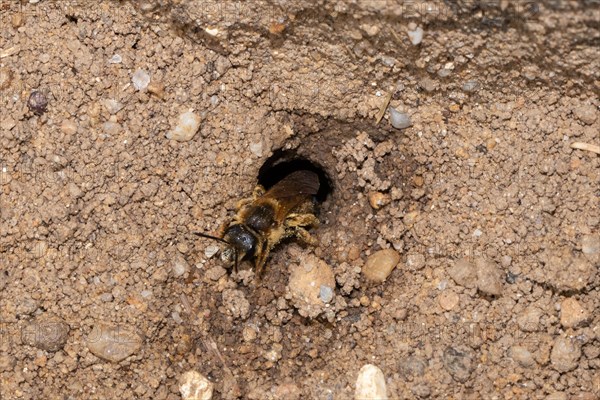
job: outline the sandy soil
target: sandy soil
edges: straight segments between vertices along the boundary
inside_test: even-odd
[[[353,399],[358,370],[369,362],[383,371],[389,398],[522,399],[596,399],[600,394],[600,212],[600,157],[591,150],[571,148],[575,142],[599,145],[599,3],[594,1],[486,2],[305,1],[213,2],[191,0],[105,1],[3,0],[0,4],[0,399],[180,399],[180,377],[189,370],[199,371],[214,384],[213,399]],[[252,193],[261,169],[295,157],[310,161],[328,176],[332,190],[320,207],[321,226],[311,232],[320,242],[315,248],[289,240],[272,253],[264,278],[258,281],[246,265],[238,275],[228,273],[216,252],[218,244],[192,235],[194,231],[214,233],[234,215],[236,202]],[[288,279],[301,279],[306,264],[335,274],[334,297],[314,312],[300,303]],[[370,256],[387,247],[400,253],[400,262],[383,283],[368,281],[361,271]],[[191,110],[201,119],[200,130],[187,142],[166,138],[182,113]],[[376,122],[388,105],[410,116],[411,126],[403,130],[392,127],[389,110]],[[151,78],[148,86],[131,82],[138,69]],[[424,29],[421,43],[413,44],[406,31]]]

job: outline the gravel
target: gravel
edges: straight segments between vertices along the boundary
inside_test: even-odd
[[[392,249],[384,249],[376,252],[369,256],[362,270],[363,275],[369,280],[378,283],[384,282],[398,264],[400,260],[400,254],[396,251]]]
[[[119,362],[134,354],[140,350],[143,341],[141,336],[134,332],[129,328],[125,326],[113,326],[101,323],[97,323],[93,328],[86,340],[87,346],[91,353],[102,359],[115,363]]]
[[[132,77],[132,81],[134,88],[138,91],[145,91],[150,83],[151,78],[147,71],[146,71],[142,69],[137,69],[139,70],[136,70]]]
[[[551,357],[551,364],[554,369],[560,372],[567,372],[573,370],[578,367],[578,362],[582,353],[579,345],[575,339],[561,337],[557,337],[552,348]]]
[[[392,107],[389,107],[390,122],[393,127],[397,129],[404,129],[410,127],[412,123],[410,116],[404,112],[398,111]]]
[[[357,400],[388,400],[386,385],[385,376],[379,367],[371,364],[365,364],[360,370],[356,382],[356,387],[354,399]]]
[[[68,324],[58,317],[52,316],[41,316],[38,317],[24,328],[22,337],[23,342],[31,346],[34,346],[42,350],[53,352],[57,351],[63,348],[67,341],[70,330]]]
[[[201,117],[197,114],[191,111],[184,113],[179,116],[177,125],[170,131],[166,135],[167,139],[170,139],[181,142],[186,142],[191,140],[196,134],[200,127],[201,121]]]
[[[465,346],[459,346],[455,347],[448,347],[444,350],[443,357],[443,364],[445,368],[457,382],[465,382],[470,378],[471,374],[475,367],[475,357],[472,350]]]
[[[566,328],[574,328],[587,322],[590,316],[589,312],[574,298],[566,298],[561,302],[560,315],[560,321],[562,326]]]
[[[214,384],[197,371],[191,370],[182,374],[179,380],[179,390],[183,400],[212,400]]]

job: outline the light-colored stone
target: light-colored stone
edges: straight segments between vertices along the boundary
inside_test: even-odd
[[[400,260],[400,254],[396,251],[392,249],[385,249],[376,252],[370,255],[362,269],[364,276],[368,279],[375,282],[384,282],[398,264]]]
[[[438,301],[440,305],[444,310],[449,311],[453,309],[458,305],[459,301],[459,297],[456,293],[451,290],[444,290],[438,297]]]
[[[575,339],[570,338],[558,337],[555,341],[551,353],[551,364],[554,369],[560,372],[566,372],[574,370],[578,366],[578,362],[582,354],[581,349]]]
[[[201,117],[197,114],[191,111],[183,113],[179,116],[177,124],[173,130],[169,131],[166,135],[166,138],[182,142],[191,140],[197,132],[200,126],[201,122]]]
[[[503,289],[503,284],[501,272],[496,263],[493,261],[482,258],[478,258],[475,260],[475,264],[477,279],[477,287],[483,294],[494,296],[501,296]]]
[[[179,384],[179,389],[182,396],[183,400],[210,400],[213,395],[213,383],[197,371],[191,370],[185,373],[180,377]]]
[[[112,326],[101,323],[98,323],[87,337],[87,346],[91,353],[103,359],[113,362],[119,362],[137,352],[141,348],[142,342],[141,336],[126,327],[120,326]]]
[[[477,276],[474,264],[466,257],[461,259],[457,260],[453,266],[449,268],[448,273],[450,276],[457,284],[466,288],[471,288],[475,287],[477,280]]]
[[[359,372],[356,383],[355,400],[387,400],[387,389],[384,375],[380,368],[371,364],[365,364]]]
[[[572,298],[565,298],[561,303],[560,321],[562,326],[568,328],[574,328],[582,324],[588,320],[589,316],[588,312],[576,299]]]
[[[521,366],[525,368],[531,367],[535,365],[535,361],[532,354],[525,347],[519,346],[513,346],[510,350],[509,356]]]
[[[308,254],[302,258],[302,265],[293,263],[290,267],[290,273],[288,289],[292,302],[302,316],[314,318],[324,311],[327,304],[325,300],[331,301],[332,297],[329,297],[329,289],[334,290],[335,286],[335,277],[332,269],[327,263],[312,255]],[[326,299],[321,295],[327,294]]]

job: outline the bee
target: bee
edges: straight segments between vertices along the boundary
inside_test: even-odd
[[[253,260],[255,273],[260,277],[264,269],[269,254],[276,245],[286,238],[297,238],[310,245],[315,245],[316,241],[307,230],[319,226],[319,219],[314,215],[315,209],[315,199],[320,187],[319,176],[314,172],[307,170],[298,170],[286,176],[268,190],[259,185],[255,188],[251,197],[239,201],[236,206],[237,213],[230,223],[225,225],[221,235],[217,237],[198,232],[197,235],[225,243],[227,247],[222,253],[222,258],[232,264],[237,272],[238,263],[245,260]]]

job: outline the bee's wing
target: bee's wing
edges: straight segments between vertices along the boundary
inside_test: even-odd
[[[308,198],[317,194],[320,186],[319,178],[317,174],[311,171],[305,170],[300,170],[294,172],[287,176],[277,183],[264,194],[262,198],[271,198],[278,202],[279,208],[277,211],[277,220],[282,221],[289,212],[291,210],[303,202]]]

